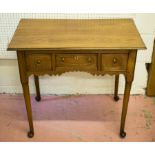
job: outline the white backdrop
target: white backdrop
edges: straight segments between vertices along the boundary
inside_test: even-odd
[[[7,46],[15,30],[20,18],[81,18],[87,18],[85,19],[92,18],[133,18],[142,37],[147,47],[147,50],[138,52],[138,56],[137,60],[135,76],[131,92],[133,94],[144,94],[147,81],[147,74],[145,66],[145,62],[151,62],[151,58],[153,46],[153,41],[155,34],[155,14],[48,14],[31,14],[33,13],[27,14],[22,13],[14,14],[8,13],[10,14],[4,14],[0,14],[0,74],[0,93],[18,93],[22,92],[19,78],[18,67],[16,57],[16,53],[11,51],[6,51]],[[114,83],[114,77],[108,75],[103,77],[99,76],[93,76],[87,73],[81,72],[75,72],[71,73],[66,73],[60,76],[55,76],[49,77],[47,76],[41,77],[40,83],[41,87],[41,93],[46,94],[77,94],[75,93],[84,94],[109,94],[113,93]],[[119,93],[123,93],[124,87],[124,77],[121,75],[120,80]],[[35,92],[33,80],[31,76],[30,81],[30,86],[31,94]]]

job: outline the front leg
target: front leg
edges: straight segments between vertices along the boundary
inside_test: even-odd
[[[34,136],[34,130],[33,123],[32,114],[31,103],[30,98],[29,87],[28,82],[26,83],[22,83],[23,90],[23,94],[24,96],[25,102],[27,113],[28,120],[29,124],[30,130],[28,133],[28,137],[31,138]]]
[[[120,135],[122,138],[126,136],[126,132],[124,131],[126,118],[127,113],[128,105],[130,95],[131,85],[132,87],[132,82],[134,78],[134,74],[136,59],[137,51],[130,51],[129,54],[128,62],[127,67],[127,69],[125,77],[125,89],[124,94],[123,105],[121,119],[120,134]]]
[[[126,132],[124,130],[126,117],[127,113],[128,105],[130,94],[130,93],[132,82],[128,82],[126,79],[125,88],[124,94],[123,105],[122,111],[121,120],[120,135],[122,138],[126,136]]]
[[[30,131],[28,133],[28,137],[31,138],[34,136],[34,129],[33,124],[32,111],[31,106],[30,95],[28,82],[28,80],[29,82],[26,68],[26,64],[25,55],[24,51],[17,51],[17,55],[19,68],[20,78],[23,90],[23,94],[24,96],[25,102],[27,113],[28,120],[29,124]]]

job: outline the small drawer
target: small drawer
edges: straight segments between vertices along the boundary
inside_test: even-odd
[[[125,71],[127,66],[128,54],[102,54],[102,70],[107,71]]]
[[[49,54],[27,54],[26,58],[27,64],[27,68],[29,71],[33,71],[37,72],[42,71],[49,71],[53,68],[52,67],[51,55]]]
[[[77,70],[75,69],[86,70],[97,70],[97,55],[95,54],[56,54],[56,70],[67,69],[73,69]]]

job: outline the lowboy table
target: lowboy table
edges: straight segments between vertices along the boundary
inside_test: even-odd
[[[48,75],[59,74],[70,71],[84,71],[93,74],[102,75],[106,74],[115,75],[115,83],[114,100],[116,101],[119,99],[118,94],[118,88],[119,74],[123,74],[125,77],[125,87],[121,120],[120,133],[121,138],[127,136],[124,130],[127,111],[131,87],[134,75],[137,51],[139,49],[146,49],[145,45],[142,40],[132,19],[88,19],[90,20],[82,19],[83,20],[75,19],[22,19],[19,24],[13,37],[8,47],[8,50],[17,51],[17,55],[21,82],[23,89],[30,130],[28,133],[28,137],[34,137],[34,132],[32,114],[28,81],[30,75],[33,73],[36,87],[36,100],[41,101],[38,75],[50,74]]]

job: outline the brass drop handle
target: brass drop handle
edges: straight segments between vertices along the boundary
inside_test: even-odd
[[[88,62],[91,63],[92,62],[92,58],[90,57],[88,57]]]
[[[73,58],[77,61],[80,59],[78,58],[80,57],[76,56]]]
[[[39,61],[38,59],[36,62],[37,65],[40,65],[41,63],[40,59]]]
[[[117,62],[117,58],[113,58],[113,63],[116,64]]]
[[[64,62],[64,57],[61,57],[61,61]]]

